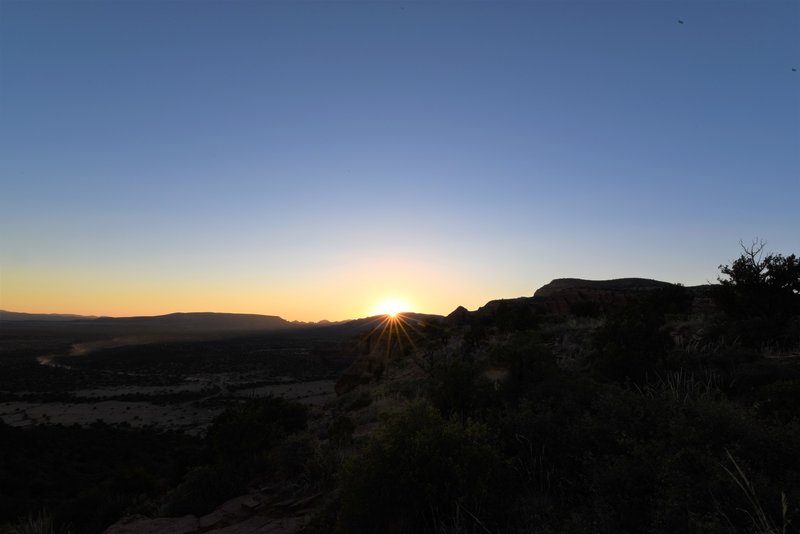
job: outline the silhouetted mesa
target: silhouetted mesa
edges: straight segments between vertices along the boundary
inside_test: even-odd
[[[582,304],[590,303],[602,312],[625,305],[635,296],[643,292],[671,286],[672,284],[666,282],[641,278],[627,278],[599,281],[569,278],[555,280],[535,291],[533,298],[545,305],[548,311],[552,313],[567,313]]]

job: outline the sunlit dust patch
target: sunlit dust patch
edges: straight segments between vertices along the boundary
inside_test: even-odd
[[[127,336],[117,337],[110,339],[73,344],[69,354],[71,356],[83,356],[97,351],[127,346],[149,344],[159,342],[178,340],[184,339],[184,336],[153,336],[133,335]]]
[[[39,365],[56,368],[68,369],[72,369],[72,367],[61,363],[57,363],[55,360],[55,356],[40,356],[35,359]]]

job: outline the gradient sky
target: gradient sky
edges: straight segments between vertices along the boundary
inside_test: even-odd
[[[765,239],[773,252],[800,252],[800,71],[800,1],[619,2],[12,2],[0,0],[0,308],[18,311],[120,315],[157,314],[178,311],[224,311],[274,314],[296,320],[341,319],[369,315],[384,297],[404,298],[417,311],[446,314],[459,305],[474,309],[491,299],[523,296],[556,277],[608,278],[638,276],[693,285],[715,280],[718,265],[738,257],[740,240]]]

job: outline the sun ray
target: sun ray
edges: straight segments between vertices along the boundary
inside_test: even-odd
[[[384,358],[391,359],[394,351],[405,352],[405,347],[410,347],[412,352],[418,349],[415,339],[419,340],[420,326],[425,323],[409,313],[410,307],[405,300],[394,298],[388,298],[383,300],[373,309],[377,316],[373,318],[374,322],[368,332],[364,334],[363,340],[370,346],[377,348],[382,353]]]
[[[414,328],[411,323],[406,317],[402,315],[398,315],[395,319],[395,323],[397,324],[398,328],[405,336],[407,338],[413,349],[416,349],[416,345],[406,329],[406,324],[410,328]]]

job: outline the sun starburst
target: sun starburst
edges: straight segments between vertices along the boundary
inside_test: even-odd
[[[406,301],[398,298],[389,298],[381,301],[374,309],[374,313],[378,315],[386,315],[395,319],[400,313],[410,311],[410,306]]]
[[[422,325],[419,319],[408,313],[400,312],[393,313],[384,313],[382,318],[380,318],[372,329],[365,337],[365,339],[371,339],[375,347],[381,347],[380,351],[383,353],[386,358],[390,358],[395,350],[405,351],[407,348],[416,349],[416,344],[414,338],[419,336],[419,330]]]

